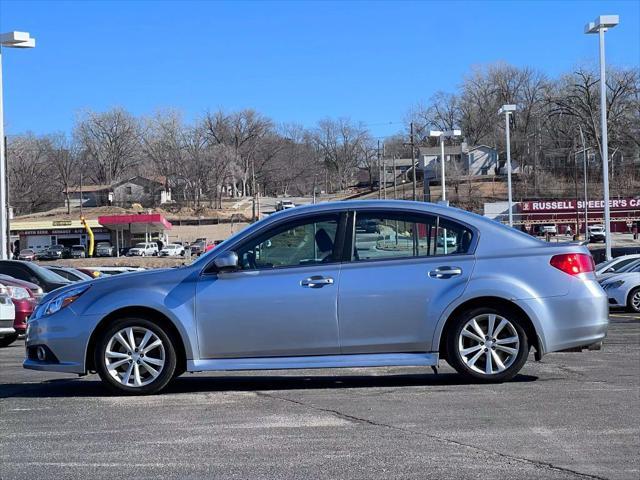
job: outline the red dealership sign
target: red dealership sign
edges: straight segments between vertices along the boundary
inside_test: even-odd
[[[524,213],[549,212],[561,212],[576,211],[576,204],[577,202],[577,210],[584,210],[586,204],[588,211],[602,211],[604,208],[604,200],[590,200],[586,202],[582,200],[577,201],[575,200],[544,200],[542,201],[530,201],[520,202],[520,211]],[[628,198],[624,199],[610,199],[610,210],[640,209],[640,198]]]

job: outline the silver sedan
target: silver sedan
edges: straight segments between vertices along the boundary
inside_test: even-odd
[[[595,279],[593,259],[585,247],[573,244],[549,244],[480,216],[452,208],[425,203],[398,201],[356,201],[312,205],[285,210],[247,227],[189,265],[173,269],[149,271],[76,284],[52,292],[44,298],[28,323],[26,368],[84,374],[96,371],[107,386],[119,393],[137,394],[158,392],[180,373],[203,371],[398,366],[435,366],[444,359],[469,380],[506,381],[520,372],[532,347],[538,360],[546,353],[598,345],[606,335],[608,324],[607,296]]]

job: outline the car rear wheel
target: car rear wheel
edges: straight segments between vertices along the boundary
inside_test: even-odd
[[[0,338],[0,348],[2,348],[6,347],[10,345],[18,338],[18,334],[14,333]]]
[[[529,349],[528,339],[517,315],[510,311],[491,308],[475,308],[464,312],[454,319],[447,333],[447,360],[460,374],[469,379],[491,382],[499,382],[511,379],[519,372],[527,360]]]
[[[171,339],[161,327],[147,319],[137,318],[125,318],[117,321],[99,337],[94,354],[94,360],[98,374],[108,388],[118,394],[138,395],[155,393],[163,389],[174,376],[176,368],[176,354]]]
[[[629,294],[627,305],[630,311],[636,313],[640,313],[640,287],[639,287],[632,290]]]

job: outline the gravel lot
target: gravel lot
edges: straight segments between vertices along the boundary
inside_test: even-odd
[[[367,479],[532,478],[540,479],[588,478],[637,479],[640,475],[640,315],[612,314],[610,333],[602,352],[550,354],[540,363],[530,362],[513,382],[500,385],[464,385],[448,366],[441,368],[438,376],[419,368],[352,369],[247,374],[187,375],[177,380],[163,396],[130,398],[109,396],[93,376],[82,378],[22,370],[23,342],[0,351],[0,479],[168,478],[308,478]]]

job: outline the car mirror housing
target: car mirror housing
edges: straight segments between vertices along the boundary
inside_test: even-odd
[[[215,258],[213,262],[216,268],[219,272],[232,271],[236,270],[238,267],[238,255],[233,251],[229,251],[223,253]]]

